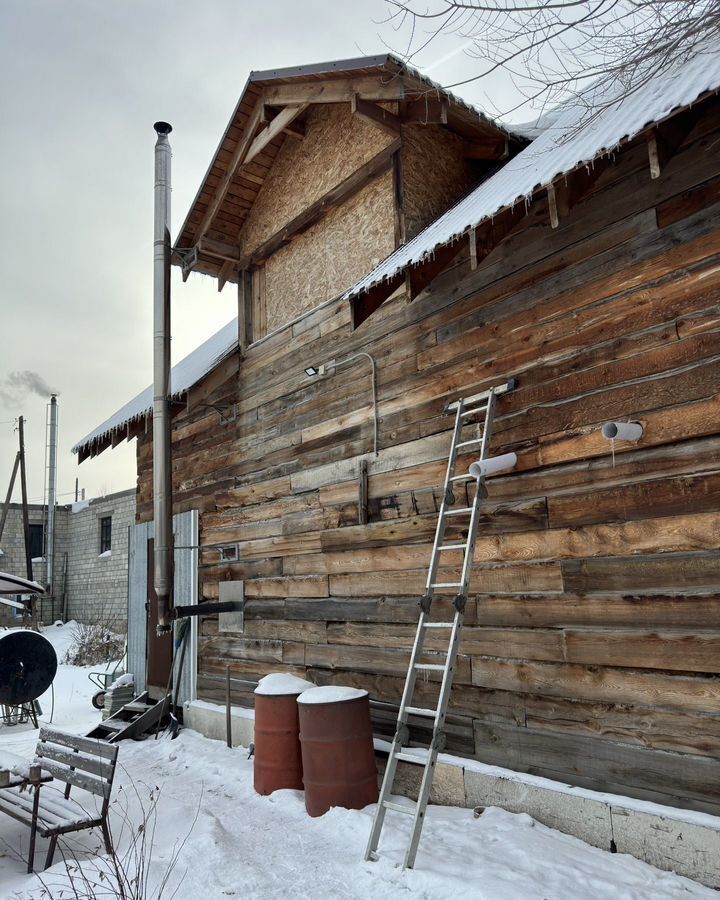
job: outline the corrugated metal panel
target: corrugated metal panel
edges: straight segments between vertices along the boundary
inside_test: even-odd
[[[173,367],[171,373],[171,397],[178,397],[198,382],[234,351],[238,345],[238,326],[235,318]],[[145,390],[123,406],[113,415],[87,435],[71,449],[75,453],[118,428],[151,412],[153,407],[153,386],[148,386]]]
[[[148,541],[154,537],[154,522],[130,526],[129,545],[128,595],[128,671],[135,676],[136,693],[141,693],[146,687],[147,621],[147,551]],[[177,605],[195,605],[198,601],[198,552],[196,548],[199,540],[198,512],[194,510],[175,515],[173,519],[174,539],[178,548],[175,555],[174,598]],[[198,622],[197,617],[191,617],[191,631],[185,661],[179,701],[183,703],[196,698],[197,668]]]
[[[368,290],[374,285],[390,279],[406,268],[429,258],[437,248],[459,238],[471,228],[519,202],[526,202],[537,188],[550,184],[554,179],[615,150],[620,143],[635,136],[646,128],[665,119],[675,111],[689,106],[705,93],[720,90],[720,54],[713,48],[688,60],[681,60],[618,101],[612,102],[612,87],[593,85],[582,95],[582,99],[567,103],[544,119],[540,135],[500,170],[406,244],[394,252],[344,295],[348,299]],[[588,115],[588,109],[600,111]]]

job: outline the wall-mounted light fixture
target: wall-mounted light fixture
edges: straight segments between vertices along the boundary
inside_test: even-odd
[[[327,374],[329,369],[335,369],[348,364],[358,359],[365,358],[370,361],[371,367],[371,378],[373,409],[374,434],[373,439],[374,453],[376,457],[379,453],[378,440],[378,420],[377,397],[377,380],[376,363],[373,357],[367,352],[362,351],[340,360],[333,360],[329,362],[318,365],[311,365],[304,368],[305,374],[309,377],[323,376]]]
[[[602,436],[609,441],[620,440],[635,442],[639,441],[643,434],[643,426],[635,422],[608,422],[603,425],[601,430]]]

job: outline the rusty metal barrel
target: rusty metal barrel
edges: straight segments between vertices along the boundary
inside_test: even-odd
[[[347,687],[327,686],[313,688],[304,692],[298,698],[301,746],[306,809],[310,816],[319,817],[333,807],[360,809],[378,801],[378,784],[368,695],[366,691]]]
[[[255,690],[254,757],[254,788],[259,794],[268,795],[279,789],[303,790],[303,775],[301,751],[299,739],[299,724],[297,698],[303,691],[313,687],[311,683],[292,675],[273,673],[262,678]]]

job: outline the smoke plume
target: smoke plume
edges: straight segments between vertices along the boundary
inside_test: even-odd
[[[0,402],[4,405],[12,405],[18,403],[28,394],[35,394],[47,398],[52,394],[59,393],[49,386],[45,380],[38,373],[28,370],[11,372],[4,379],[0,380]]]

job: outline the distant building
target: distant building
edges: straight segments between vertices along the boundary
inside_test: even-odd
[[[135,519],[135,491],[131,489],[91,500],[57,507],[56,514],[55,558],[52,596],[40,598],[40,613],[42,620],[48,623],[60,618],[65,604],[68,618],[85,623],[106,622],[116,629],[124,629],[127,617],[128,529]],[[10,506],[0,545],[0,570],[25,577],[26,571],[22,509],[21,505],[15,503]],[[45,555],[45,509],[42,504],[29,505],[30,543],[33,560],[33,578],[43,584],[49,583]],[[0,625],[8,626],[18,624],[22,614],[3,604],[0,608]]]

